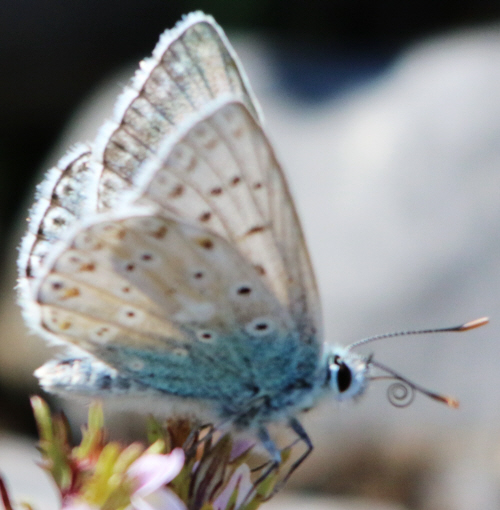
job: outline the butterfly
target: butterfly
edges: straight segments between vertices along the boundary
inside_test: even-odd
[[[35,374],[48,392],[94,396],[130,397],[156,406],[165,400],[212,423],[252,430],[277,464],[281,453],[269,434],[268,423],[283,421],[307,447],[301,461],[314,447],[297,416],[329,391],[338,400],[353,399],[364,392],[374,366],[413,388],[452,405],[454,401],[423,389],[372,359],[353,352],[351,347],[337,347],[324,344],[319,293],[302,231],[285,176],[265,133],[261,112],[238,58],[221,28],[210,16],[195,11],[162,35],[151,57],[141,62],[135,77],[117,101],[113,119],[105,123],[93,144],[81,144],[70,150],[48,174],[39,187],[19,256],[19,293],[26,323],[50,342],[66,346],[67,356],[44,364]],[[485,322],[476,322],[445,330],[465,330]]]

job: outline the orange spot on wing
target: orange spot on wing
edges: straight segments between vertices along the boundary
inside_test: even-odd
[[[198,159],[194,156],[192,156],[187,166],[186,167],[186,171],[191,172],[189,171],[193,171],[196,167],[198,163]]]
[[[253,227],[246,232],[245,236],[251,235],[262,232],[267,228],[264,226],[256,226],[254,227]]]
[[[218,145],[219,141],[215,138],[208,141],[204,144],[204,147],[209,150],[212,150]]]
[[[170,197],[175,198],[181,196],[184,192],[184,186],[180,185],[175,186],[169,194]]]
[[[197,242],[201,247],[205,249],[210,250],[212,249],[214,245],[212,240],[208,238],[200,238],[202,239],[198,239]]]
[[[255,265],[254,267],[258,273],[258,274],[262,275],[262,276],[266,274],[266,272],[263,266],[261,265]]]
[[[61,298],[62,299],[68,299],[74,297],[76,297],[80,295],[80,292],[78,288],[74,287],[73,287],[66,290]]]
[[[166,226],[161,226],[155,231],[151,233],[152,237],[156,238],[157,239],[162,239],[166,234],[168,230]]]
[[[242,134],[243,136],[244,131],[242,127],[241,127],[234,129],[232,132],[232,136],[235,138],[241,138]]]

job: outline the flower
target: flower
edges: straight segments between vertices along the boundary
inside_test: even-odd
[[[247,498],[249,496],[250,492],[254,490],[250,475],[250,467],[246,464],[241,464],[236,470],[223,490],[215,500],[213,503],[213,510],[225,510],[229,505],[230,500],[237,489],[238,490],[235,504],[233,508],[237,510]]]
[[[287,461],[290,452],[283,449],[281,464],[270,471],[267,463],[252,471],[250,466],[258,459],[252,459],[253,441],[234,439],[231,434],[220,433],[213,428],[202,427],[180,418],[171,419],[162,424],[152,417],[148,421],[148,446],[137,441],[128,445],[115,441],[109,441],[101,406],[98,402],[92,403],[89,409],[88,425],[84,426],[82,441],[78,446],[71,446],[68,422],[62,414],[52,415],[47,404],[38,397],[32,397],[32,403],[40,435],[41,464],[52,477],[60,493],[63,510],[185,510],[189,508],[217,510],[254,510],[274,494],[281,465]],[[5,504],[7,496],[2,499],[7,510],[12,507]]]
[[[130,498],[131,502],[131,508],[135,510],[186,510],[186,507],[179,497],[170,490],[163,486],[173,480],[179,473],[183,467],[185,458],[182,448],[175,448],[170,454],[160,454],[146,453],[133,462],[127,471],[127,475],[131,477],[134,483],[134,487],[133,492]]]
[[[91,505],[84,501],[76,499],[71,499],[64,502],[64,503],[61,510],[99,510],[97,506]]]

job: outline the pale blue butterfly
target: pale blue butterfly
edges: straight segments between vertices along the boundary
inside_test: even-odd
[[[155,409],[164,401],[210,422],[254,430],[276,464],[281,456],[265,425],[283,419],[307,446],[306,452],[291,468],[290,473],[312,449],[311,441],[296,417],[329,389],[338,400],[353,398],[365,391],[371,366],[381,368],[391,376],[452,405],[454,401],[426,391],[376,361],[351,352],[356,343],[346,348],[323,346],[319,298],[309,256],[286,181],[262,127],[261,113],[241,66],[224,33],[211,17],[198,12],[186,16],[175,28],[163,34],[151,58],[143,61],[134,79],[116,103],[114,119],[103,126],[93,146],[80,145],[68,153],[41,183],[19,258],[21,304],[28,324],[50,341],[72,347],[71,358],[49,362],[35,373],[48,392],[138,398]],[[485,323],[480,320],[447,331],[468,329]]]

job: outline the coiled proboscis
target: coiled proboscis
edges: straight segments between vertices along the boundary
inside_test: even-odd
[[[410,405],[413,401],[415,397],[415,389],[409,385],[403,382],[399,381],[393,383],[388,387],[387,392],[387,397],[389,401],[393,406],[398,407],[406,407]]]

